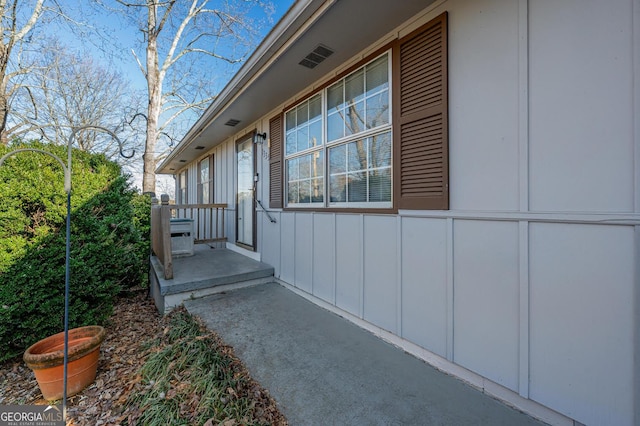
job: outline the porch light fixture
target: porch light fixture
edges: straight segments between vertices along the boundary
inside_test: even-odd
[[[267,133],[265,132],[263,133],[255,133],[254,138],[253,140],[254,144],[263,144],[267,139]]]

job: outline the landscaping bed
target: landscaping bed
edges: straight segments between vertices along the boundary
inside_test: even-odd
[[[107,333],[102,347],[96,380],[93,384],[68,400],[68,425],[180,424],[221,425],[259,424],[286,425],[286,420],[278,410],[275,402],[261,386],[251,379],[246,369],[234,355],[233,350],[182,308],[176,309],[161,319],[152,302],[146,296],[146,291],[132,291],[128,296],[118,298],[115,311],[106,327]],[[47,404],[39,390],[33,374],[20,358],[0,364],[0,405],[16,404],[20,405]]]

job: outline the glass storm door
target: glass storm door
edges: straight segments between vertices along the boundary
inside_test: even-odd
[[[254,197],[255,183],[254,178],[255,174],[254,151],[254,145],[251,137],[237,142],[237,185],[236,234],[236,242],[241,245],[251,249],[255,249],[255,214]]]

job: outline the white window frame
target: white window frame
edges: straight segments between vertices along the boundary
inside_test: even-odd
[[[177,204],[187,204],[187,194],[188,190],[187,181],[187,171],[186,169],[178,174],[177,187]]]
[[[213,190],[213,155],[208,156],[198,161],[197,166],[197,203],[202,204],[212,204],[214,203],[213,199],[214,195]],[[208,173],[208,179],[205,181],[202,180],[202,167],[203,163],[207,165]],[[207,189],[207,195],[208,201],[204,201],[205,186]]]
[[[285,136],[284,140],[286,189],[285,193],[287,206],[290,207],[315,208],[324,207],[325,203],[324,200],[326,196],[324,192],[327,186],[325,181],[326,165],[325,130],[325,115],[324,111],[325,107],[324,101],[324,97],[322,93],[317,93],[297,104],[284,113]],[[322,168],[322,174],[303,179],[299,179],[295,182],[300,182],[306,180],[323,179],[323,198],[323,202],[292,203],[289,202],[289,184],[291,181],[289,175],[289,161],[312,155],[317,152],[322,152],[324,157]],[[287,137],[288,133],[287,126],[287,114],[295,110],[301,105],[309,102],[316,97],[320,98],[320,125],[321,131],[319,144],[287,155]],[[297,132],[299,126],[295,126],[294,131]],[[311,127],[307,124],[307,128]]]
[[[331,84],[285,111],[283,117],[284,122],[283,155],[284,164],[283,169],[284,185],[283,200],[286,208],[316,209],[321,208],[362,209],[388,209],[393,207],[393,189],[394,185],[393,166],[393,120],[392,101],[393,97],[392,88],[392,51],[389,49]],[[330,185],[331,181],[330,166],[330,150],[335,147],[379,135],[385,134],[389,132],[390,150],[389,170],[391,182],[390,193],[390,200],[382,202],[330,202]],[[350,76],[360,71],[383,56],[387,56],[388,79],[387,83],[388,101],[388,123],[331,141],[327,141],[328,111],[328,90],[336,84],[344,81]],[[323,202],[289,203],[289,161],[298,158],[303,157],[318,151],[323,153],[324,158],[323,165],[323,172],[321,176],[323,180]],[[287,114],[299,107],[303,102],[307,102],[314,97],[320,95],[321,103],[322,140],[319,145],[287,155]],[[367,178],[367,194],[370,182]],[[367,98],[371,98],[376,95],[371,95]],[[364,171],[373,170],[369,168]]]

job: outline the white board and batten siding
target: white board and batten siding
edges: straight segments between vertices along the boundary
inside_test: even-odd
[[[640,423],[640,265],[640,0],[569,0],[554,1],[440,0],[397,32],[401,37],[444,11],[448,11],[450,209],[446,211],[400,211],[398,215],[384,215],[270,210],[274,223],[258,208],[258,250],[263,261],[274,266],[277,279],[319,304],[337,312],[442,368],[549,422],[558,424],[631,425]],[[215,148],[216,201],[230,203],[227,232],[233,242],[234,146],[231,141]],[[259,176],[258,197],[269,200],[269,162],[261,155],[266,146],[259,146],[257,155]],[[275,112],[262,118],[256,127],[263,132]]]

